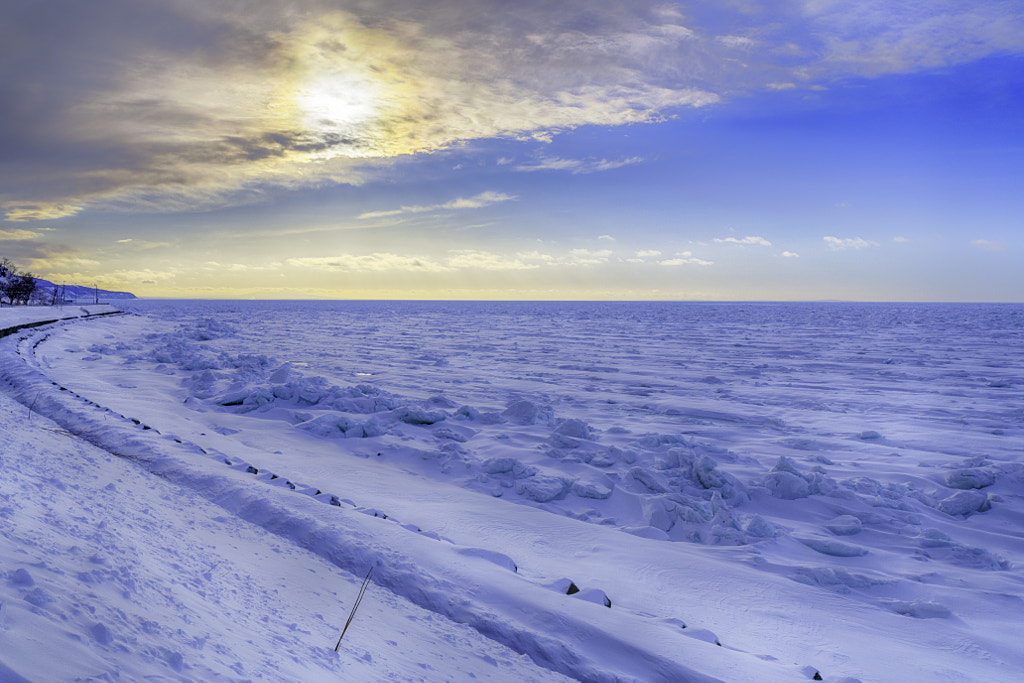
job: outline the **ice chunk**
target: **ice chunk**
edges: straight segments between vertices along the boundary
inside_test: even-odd
[[[604,591],[595,588],[581,590],[574,594],[576,598],[584,600],[610,608],[613,604]]]
[[[841,593],[850,588],[865,588],[895,583],[896,580],[876,572],[851,572],[841,567],[797,567],[791,578],[795,581],[809,585],[813,585],[839,588]]]
[[[764,484],[774,497],[789,500],[793,500],[806,497],[810,494],[810,488],[807,481],[803,478],[797,475],[787,471],[775,471],[766,476]]]
[[[781,456],[776,463],[772,470],[774,472],[786,472],[803,478],[803,475],[795,466],[790,459],[785,456]]]
[[[862,547],[845,543],[832,539],[816,537],[806,537],[794,536],[794,538],[813,550],[823,554],[835,557],[856,557],[866,555],[869,551]]]
[[[28,587],[34,586],[35,582],[29,571],[24,568],[19,568],[13,572],[10,579],[13,584]]]
[[[989,468],[967,468],[949,472],[946,476],[946,484],[951,488],[966,490],[969,489],[980,489],[994,484],[996,480],[996,472]]]
[[[102,645],[109,645],[113,640],[113,635],[109,627],[102,623],[94,623],[89,629],[90,634],[96,642]]]
[[[743,529],[744,533],[752,537],[759,538],[772,538],[776,536],[778,532],[774,525],[760,515],[754,514],[746,519],[743,525]]]
[[[321,437],[341,437],[358,428],[361,436],[361,427],[353,420],[346,416],[334,413],[327,413],[296,425],[299,428]]]
[[[980,512],[987,511],[991,506],[987,495],[974,490],[961,490],[936,504],[936,509],[951,516],[966,515],[976,512]]]
[[[486,460],[482,463],[481,468],[485,473],[492,474],[499,474],[512,472],[518,461],[509,457],[499,457],[497,458],[491,458]]]
[[[445,420],[447,415],[444,411],[438,410],[427,410],[419,408],[406,407],[402,407],[394,410],[394,416],[399,420],[408,424],[415,425],[430,425]]]
[[[573,485],[572,492],[581,497],[595,499],[606,499],[610,497],[612,492],[612,488],[603,484],[595,482],[590,482],[578,481]]]
[[[850,515],[841,515],[826,523],[825,527],[834,534],[838,536],[846,536],[858,534],[863,530],[863,525],[859,518]]]
[[[547,475],[538,475],[518,484],[517,493],[540,503],[563,499],[570,490],[571,482],[559,477]]]
[[[557,434],[577,439],[589,440],[593,439],[592,431],[588,424],[581,420],[573,418],[561,421],[554,431]]]
[[[288,381],[290,377],[292,368],[291,363],[285,363],[273,372],[268,379],[271,382],[277,384],[282,384]]]
[[[934,618],[946,618],[952,616],[951,611],[945,606],[935,602],[918,600],[910,602],[900,601],[893,601],[888,604],[891,610],[898,614],[908,616],[919,619]]]
[[[693,628],[688,628],[683,631],[684,635],[702,641],[720,646],[721,644],[716,634],[707,629]]]
[[[523,425],[530,425],[535,423],[541,416],[542,412],[540,408],[530,401],[525,400],[521,400],[513,403],[504,411],[500,415],[511,422]]]
[[[628,475],[652,492],[659,493],[667,493],[668,489],[653,472],[639,467],[635,467],[629,470]]]
[[[477,547],[457,547],[453,548],[458,554],[471,557],[477,557],[514,572],[518,570],[516,563],[507,555],[499,552]]]

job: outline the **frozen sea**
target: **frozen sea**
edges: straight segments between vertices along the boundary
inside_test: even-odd
[[[1024,652],[1012,631],[1024,616],[1024,306],[980,304],[142,301],[122,305],[129,315],[80,320],[36,329],[10,344],[5,375],[20,400],[101,448],[135,461],[205,500],[358,578],[373,565],[378,588],[511,650],[494,681],[558,675],[593,680],[1011,680],[1024,666]],[[433,662],[438,681],[489,677],[463,662]],[[370,676],[403,669],[367,645],[380,658],[359,664]],[[431,646],[418,644],[409,657],[429,660]],[[204,655],[195,662],[217,672],[215,657]]]

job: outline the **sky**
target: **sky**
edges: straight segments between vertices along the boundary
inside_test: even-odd
[[[686,2],[655,0],[217,0],[0,0],[0,255],[51,281],[130,291],[142,297],[202,298],[991,301],[1024,302],[1024,6],[1017,0],[722,0]]]

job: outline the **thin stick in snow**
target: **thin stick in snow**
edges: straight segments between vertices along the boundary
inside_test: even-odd
[[[363,581],[357,597],[354,603],[349,616],[346,622],[341,635],[334,649],[336,653],[340,646],[340,644],[362,600],[370,579],[372,572],[372,566]]]
[[[33,410],[35,404],[38,399],[41,392],[37,392],[37,393],[32,402],[29,406],[28,411],[28,420],[30,423],[31,419]]]

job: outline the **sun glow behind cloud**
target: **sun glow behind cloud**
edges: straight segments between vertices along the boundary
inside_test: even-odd
[[[453,20],[438,27],[435,14],[401,4],[359,16],[308,0],[291,10],[273,3],[190,6],[188,21],[217,26],[215,43],[185,50],[161,40],[151,47],[118,34],[128,54],[122,63],[112,62],[99,85],[60,113],[67,148],[104,146],[112,161],[90,169],[64,171],[65,181],[51,187],[35,185],[1,199],[8,220],[35,220],[70,215],[85,207],[126,211],[167,211],[248,203],[263,186],[300,187],[325,183],[361,183],[373,176],[375,165],[397,157],[434,152],[465,142],[505,136],[549,139],[552,134],[588,124],[612,126],[660,119],[676,108],[704,106],[719,101],[719,96],[692,84],[645,76],[641,68],[691,40],[688,34],[668,30],[670,24],[636,21],[626,28],[603,27],[600,41],[545,23],[544,12],[526,16],[519,33],[506,33],[496,14],[494,26],[460,22],[457,1],[436,8]],[[596,162],[595,171],[639,160]],[[623,53],[637,64],[627,69],[620,62]]]

